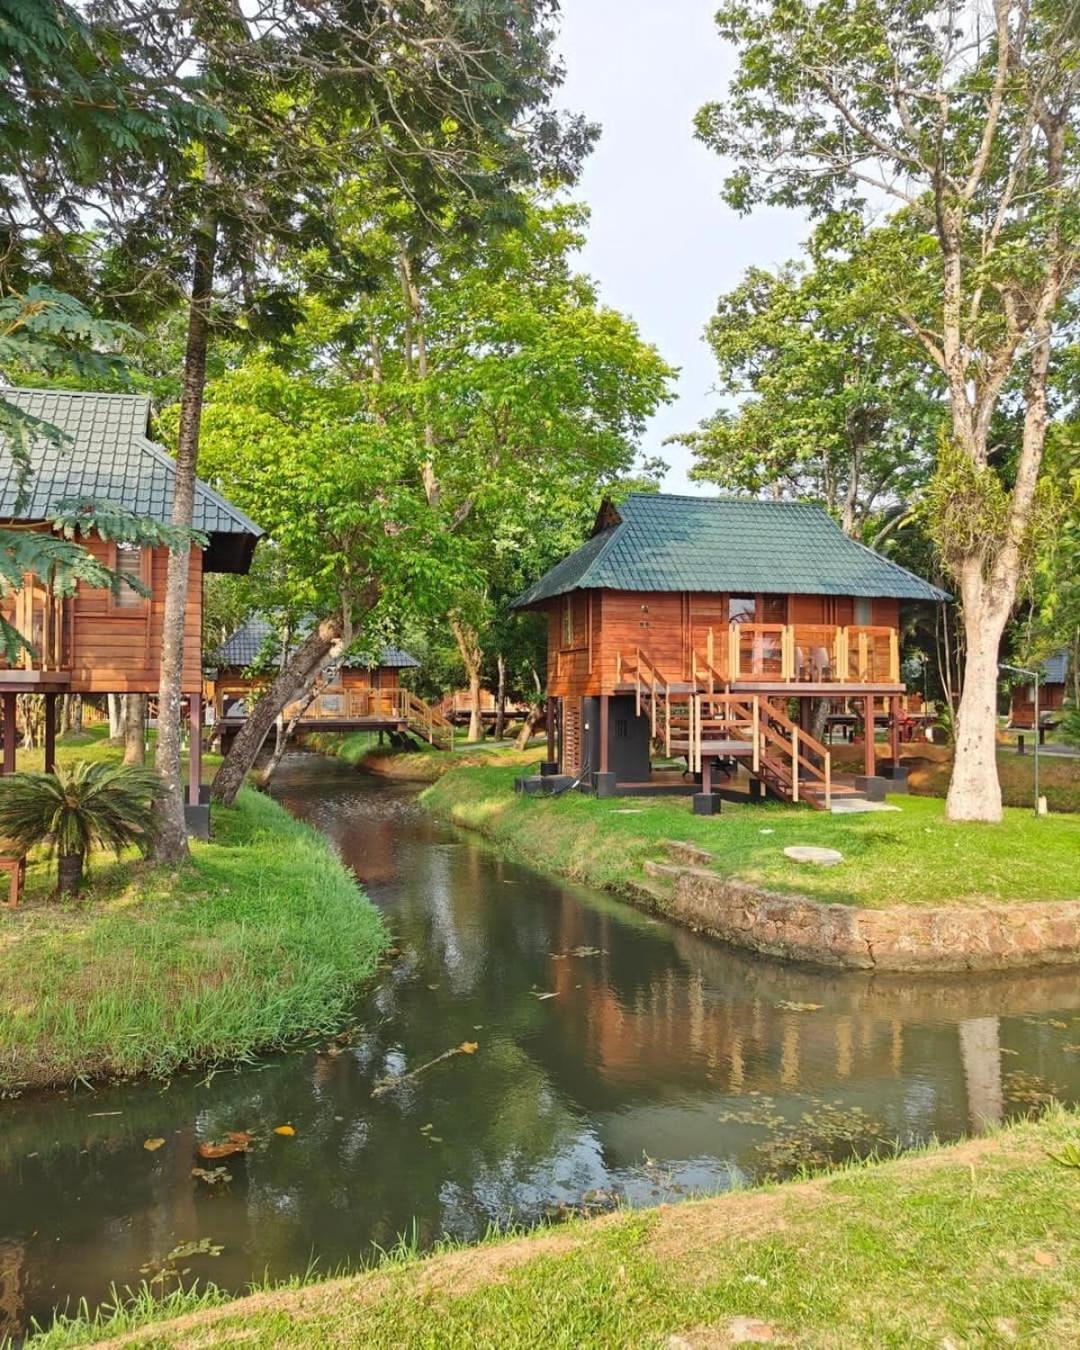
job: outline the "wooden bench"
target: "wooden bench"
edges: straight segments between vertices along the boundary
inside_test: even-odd
[[[0,839],[0,875],[7,873],[9,880],[7,907],[12,908],[17,907],[25,883],[26,863],[25,855],[19,851],[18,847],[9,841]]]

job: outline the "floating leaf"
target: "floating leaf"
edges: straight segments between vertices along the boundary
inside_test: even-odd
[[[144,1142],[143,1148],[149,1152],[153,1152],[161,1148],[166,1142],[164,1138],[160,1137],[147,1138]]]
[[[459,1050],[465,1054],[475,1054],[478,1048],[478,1042],[465,1041],[459,1046]]]
[[[227,1138],[222,1141],[210,1141],[198,1144],[196,1151],[201,1158],[209,1160],[216,1160],[248,1152],[250,1145],[250,1140]]]
[[[191,1170],[191,1176],[196,1179],[201,1180],[208,1185],[214,1185],[231,1182],[232,1176],[225,1167],[219,1167],[208,1169],[194,1166]]]
[[[794,1012],[808,1012],[820,1010],[823,1005],[810,1002],[805,1002],[789,1001],[785,1000],[777,1003],[776,1006],[781,1009]]]
[[[274,1134],[285,1137],[290,1137],[295,1136],[296,1132],[295,1128],[289,1124],[284,1124],[274,1128]]]
[[[553,998],[557,996],[557,991],[549,992],[542,992],[533,990],[535,991],[531,991],[534,997],[541,1001]]]

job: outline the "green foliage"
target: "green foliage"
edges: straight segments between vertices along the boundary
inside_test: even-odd
[[[131,845],[147,850],[154,834],[154,801],[160,784],[155,773],[144,767],[80,761],[69,767],[58,767],[54,773],[14,773],[0,780],[0,834],[28,850],[43,844],[62,857],[86,857],[94,846],[113,850],[118,856]]]
[[[933,465],[937,427],[943,415],[940,378],[928,371],[895,316],[882,309],[884,233],[892,232],[891,248],[911,249],[904,231],[891,225],[864,232],[854,219],[841,219],[819,227],[809,244],[811,264],[787,264],[774,273],[752,267],[736,289],[721,297],[706,335],[717,361],[720,392],[740,401],[735,409],[721,409],[696,432],[681,438],[695,453],[694,477],[751,493],[776,490],[822,498],[851,535],[870,527],[869,543],[884,521],[895,522],[918,495]]]

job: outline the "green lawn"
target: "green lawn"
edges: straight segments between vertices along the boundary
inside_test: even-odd
[[[817,900],[878,907],[901,903],[919,904],[1076,899],[1080,894],[1080,816],[1059,815],[1037,818],[1029,811],[1009,809],[1000,825],[952,824],[946,821],[942,801],[927,797],[892,797],[900,811],[839,816],[778,804],[750,806],[724,804],[720,816],[694,817],[689,798],[598,799],[574,792],[553,799],[516,796],[512,785],[521,768],[483,765],[455,767],[425,792],[423,800],[433,810],[459,824],[482,831],[529,862],[589,884],[619,891],[642,879],[645,859],[662,859],[665,839],[693,841],[714,853],[717,870],[774,891],[807,895]],[[814,844],[840,849],[846,861],[835,867],[817,869],[784,858],[785,845]]]
[[[165,1074],[188,1062],[236,1060],[305,1032],[336,1029],[375,967],[386,940],[381,918],[321,834],[296,821],[271,799],[244,789],[234,809],[214,808],[213,843],[193,843],[192,863],[177,871],[130,859],[95,856],[88,888],[76,903],[50,899],[54,868],[43,860],[31,863],[24,906],[0,910],[0,1093],[105,1075]]]
[[[219,1293],[177,1296],[168,1308],[179,1320],[154,1322],[153,1303],[144,1298],[111,1320],[62,1326],[29,1342],[36,1350],[93,1344],[128,1332],[123,1344],[146,1347],[243,1345],[247,1347],[368,1346],[455,1347],[724,1347],[749,1338],[797,1347],[1062,1347],[1080,1344],[1080,1169],[1054,1160],[1071,1144],[1080,1151],[1080,1117],[1056,1109],[1038,1124],[1023,1124],[982,1140],[781,1186],[584,1222],[418,1260],[401,1259],[369,1274],[266,1291],[229,1305]]]

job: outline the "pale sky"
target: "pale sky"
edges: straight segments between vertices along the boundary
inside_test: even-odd
[[[663,488],[676,492],[716,490],[687,481],[690,456],[681,446],[661,446],[666,436],[691,429],[716,406],[714,362],[701,334],[719,295],[735,286],[748,265],[775,266],[795,255],[809,229],[796,212],[759,208],[749,217],[739,217],[719,200],[725,163],[693,138],[692,119],[700,104],[722,95],[734,62],[714,26],[715,0],[563,0],[561,48],[568,74],[559,102],[601,124],[602,134],[574,196],[592,208],[592,222],[580,265],[599,283],[602,301],[634,317],[642,332],[681,373],[674,403],[661,409],[644,437],[643,450],[660,454],[672,465]]]

